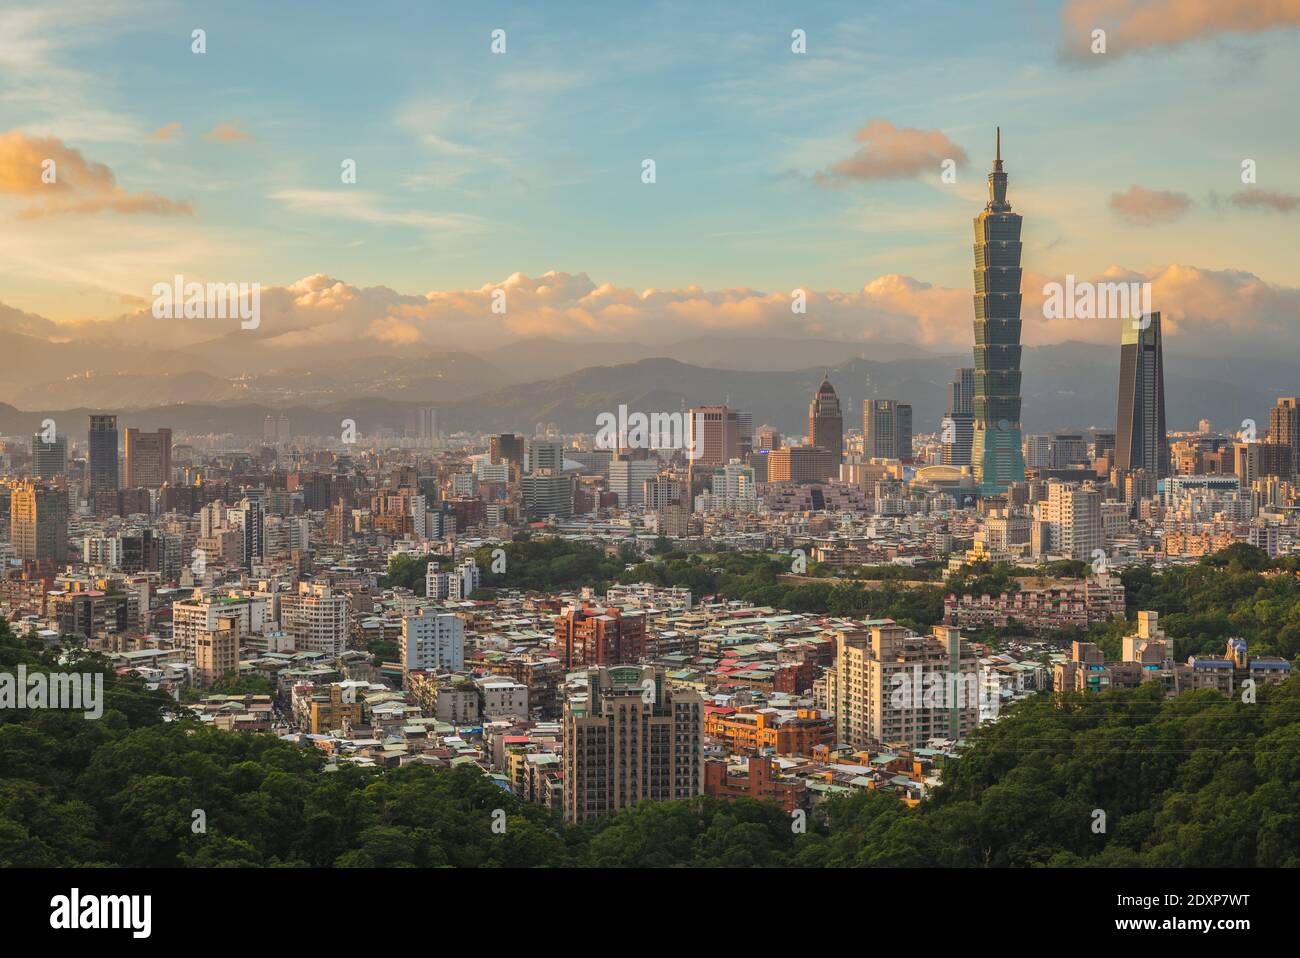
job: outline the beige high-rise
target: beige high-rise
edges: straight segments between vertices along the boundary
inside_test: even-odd
[[[563,807],[566,822],[586,821],[630,806],[643,799],[686,799],[703,793],[702,698],[696,691],[671,688],[663,669],[650,666],[619,666],[588,670],[588,693],[570,697],[565,703],[563,721],[564,747]]]
[[[979,723],[979,681],[978,660],[954,627],[936,626],[932,635],[922,636],[889,620],[877,620],[868,630],[839,632],[835,678],[835,713],[839,743],[862,749],[902,746],[923,747],[931,738],[961,738]]]

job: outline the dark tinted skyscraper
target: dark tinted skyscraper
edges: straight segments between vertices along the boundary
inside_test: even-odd
[[[960,368],[955,371],[955,378],[948,386],[947,418],[950,422],[944,424],[943,443],[943,461],[945,465],[962,466],[971,464],[973,440],[974,380],[975,369],[971,368]]]
[[[1270,430],[1269,439],[1271,443],[1285,445],[1291,449],[1293,474],[1300,473],[1300,397],[1279,397],[1270,414]]]
[[[910,404],[900,403],[894,400],[865,400],[864,405],[863,432],[864,440],[864,455],[868,458],[899,459],[910,459],[912,452],[912,408]]]
[[[1021,442],[1021,239],[1022,216],[1012,213],[1006,198],[1008,180],[1000,156],[1000,127],[994,169],[988,174],[989,200],[984,211],[974,220],[975,393],[972,461],[975,479],[984,495],[1002,493],[1011,483],[1024,481],[1025,471]]]
[[[833,387],[828,380],[824,377],[809,407],[809,435],[811,445],[820,447],[830,452],[837,476],[839,466],[843,457],[843,417],[840,403]]]
[[[115,415],[91,415],[89,433],[89,460],[88,464],[90,501],[98,514],[110,514],[115,511],[117,494],[119,486],[118,441],[117,419]]]
[[[1116,429],[1115,466],[1122,470],[1144,469],[1158,479],[1170,474],[1170,456],[1166,432],[1162,348],[1159,311],[1143,316],[1146,325],[1125,320],[1122,336],[1120,380]]]

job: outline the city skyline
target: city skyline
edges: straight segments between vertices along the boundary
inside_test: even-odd
[[[294,5],[171,0],[14,0],[0,13],[0,400],[0,876],[15,872],[14,924],[190,941],[203,883],[239,866],[254,890],[310,869],[399,883],[420,874],[468,888],[454,870],[510,867],[518,882],[562,868],[662,868],[717,885],[722,875],[809,868],[922,868],[939,889],[977,872],[1012,908],[994,930],[1083,929],[1240,931],[1280,910],[1241,891],[1263,869],[1300,866],[1300,288],[1296,102],[1300,0],[919,0],[914,4],[645,3]],[[285,934],[376,932],[367,914],[311,916],[312,896],[261,912]],[[1225,869],[1177,894],[1138,895],[1140,869]],[[621,891],[609,912],[626,920],[651,899]],[[1031,895],[997,877],[1016,868]]]

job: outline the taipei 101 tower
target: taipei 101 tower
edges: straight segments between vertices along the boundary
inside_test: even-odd
[[[982,496],[1003,493],[1011,483],[1024,481],[1025,469],[1021,443],[1021,215],[1012,212],[1006,198],[1008,182],[1000,154],[1000,131],[998,127],[995,168],[988,174],[989,202],[975,220],[974,319],[975,349],[974,429],[972,455],[974,478]]]

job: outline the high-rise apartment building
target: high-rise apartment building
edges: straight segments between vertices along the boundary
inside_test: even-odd
[[[68,503],[66,490],[31,482],[20,482],[12,487],[10,495],[10,538],[16,558],[22,561],[53,560],[60,563],[68,560]]]
[[[242,565],[249,569],[255,561],[264,557],[264,514],[260,499],[244,498],[237,506],[226,511],[226,522],[229,527],[241,532],[243,538],[242,545]]]
[[[1021,437],[1021,215],[1012,212],[1006,198],[1008,179],[1001,159],[999,127],[994,168],[988,175],[989,199],[984,210],[974,220],[975,391],[972,460],[974,477],[982,495],[1002,494],[1012,483],[1023,482],[1025,473]]]
[[[239,668],[239,646],[241,634],[241,619],[236,616],[220,616],[217,621],[215,628],[199,630],[193,646],[198,683],[203,689],[211,688],[215,681],[229,673],[237,673]]]
[[[899,459],[909,459],[912,454],[912,405],[892,400],[865,400],[863,406],[863,430],[864,456],[868,458]]]
[[[839,466],[843,459],[843,443],[844,423],[840,401],[828,378],[824,377],[809,407],[809,444],[829,451],[834,467],[834,474],[837,479]]]
[[[625,612],[617,607],[601,609],[588,605],[580,607],[566,607],[555,619],[556,652],[567,670],[590,666],[628,664],[637,663],[645,651],[646,633],[646,620],[644,614]]]
[[[161,428],[151,433],[134,428],[127,428],[125,438],[126,488],[158,488],[171,480],[172,431],[168,428]]]
[[[336,592],[327,584],[299,583],[299,592],[286,594],[280,597],[281,628],[293,638],[296,650],[322,652],[331,657],[336,657],[346,649],[349,629],[350,599],[346,593]]]
[[[116,415],[91,415],[88,438],[89,454],[88,460],[89,496],[95,512],[101,515],[111,515],[117,511],[117,495],[119,488],[118,432]]]
[[[955,371],[954,380],[948,384],[947,418],[950,424],[944,423],[946,431],[943,435],[943,464],[957,467],[971,464],[973,440],[974,405],[974,368],[960,368]]]
[[[461,670],[464,666],[464,622],[457,615],[430,609],[403,617],[399,651],[404,671],[420,670],[445,672]]]
[[[1092,561],[1094,550],[1105,548],[1101,511],[1101,492],[1089,483],[1053,482],[1048,482],[1048,496],[1037,506],[1043,532],[1038,551],[1042,554],[1060,555],[1071,559]]]
[[[834,682],[838,742],[857,748],[924,747],[931,738],[960,739],[979,723],[980,689],[978,658],[963,640],[957,627],[936,626],[932,635],[922,636],[888,619],[871,622],[869,630],[839,632]]]
[[[1116,429],[1115,466],[1122,470],[1144,468],[1158,480],[1170,475],[1170,452],[1166,432],[1162,345],[1160,312],[1153,312],[1136,321],[1125,318],[1122,334],[1120,379]]]
[[[703,699],[697,691],[671,687],[662,668],[624,666],[588,670],[586,694],[571,696],[565,703],[563,715],[563,807],[566,822],[582,822],[612,813],[645,799],[660,800],[686,799],[703,793],[704,777],[703,744]]]

